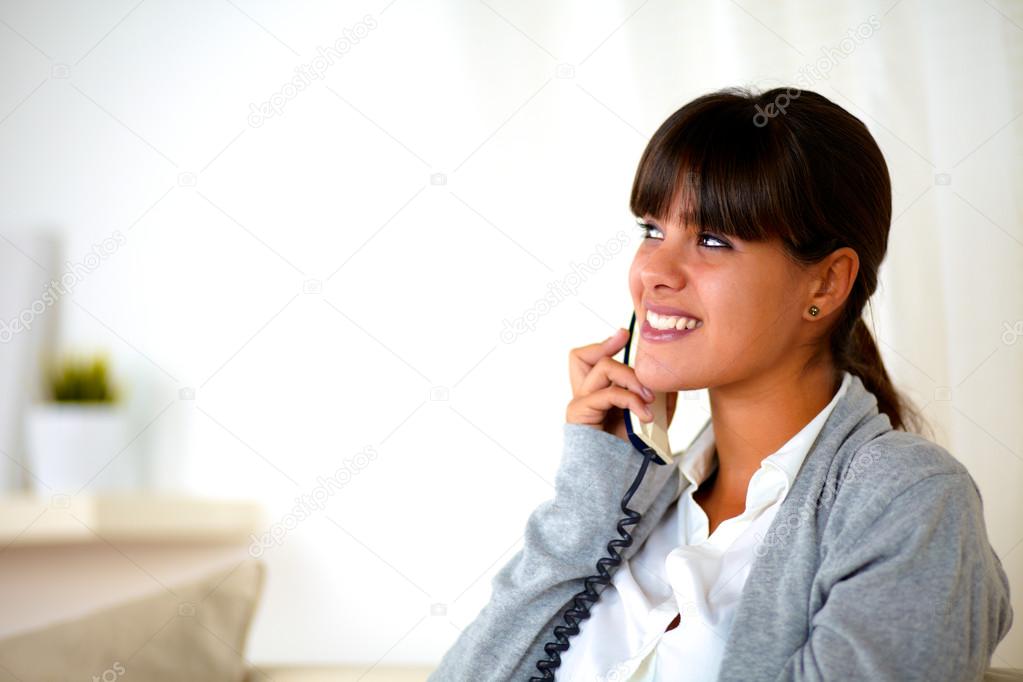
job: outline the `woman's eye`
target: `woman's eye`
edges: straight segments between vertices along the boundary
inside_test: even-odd
[[[660,228],[654,225],[643,222],[638,222],[637,225],[643,239],[656,238],[663,239],[663,234]],[[708,245],[707,248],[714,249],[720,249],[731,248],[727,242],[720,238],[710,233],[702,232],[697,235],[697,241],[701,243],[706,239],[714,241],[719,245]]]
[[[730,245],[728,243],[712,234],[708,233],[700,233],[697,237],[698,241],[702,241],[705,237],[717,242],[722,246],[714,246],[708,247],[715,249],[726,248],[730,248]]]
[[[639,222],[637,225],[643,239],[651,238],[650,230],[652,230],[660,234],[660,229],[653,225],[647,223]]]

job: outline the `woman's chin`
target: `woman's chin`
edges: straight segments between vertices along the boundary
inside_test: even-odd
[[[642,366],[636,369],[636,375],[641,384],[649,388],[653,391],[663,393],[674,392],[684,390],[691,390],[690,383],[685,377],[680,374],[675,374],[664,368],[654,368],[650,370]]]

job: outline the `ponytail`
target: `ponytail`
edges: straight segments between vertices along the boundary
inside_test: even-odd
[[[914,405],[895,388],[887,372],[873,336],[861,315],[856,314],[849,330],[849,320],[843,319],[832,332],[832,352],[839,369],[846,370],[860,378],[864,385],[875,397],[878,403],[878,411],[887,415],[893,428],[922,434],[924,428],[931,432],[930,425]]]

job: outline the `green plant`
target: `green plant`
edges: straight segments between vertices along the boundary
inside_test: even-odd
[[[60,402],[115,402],[116,396],[109,378],[107,357],[101,354],[90,357],[78,357],[69,354],[52,363],[48,376],[49,391],[53,400]]]

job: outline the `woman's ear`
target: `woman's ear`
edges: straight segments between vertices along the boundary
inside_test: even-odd
[[[810,302],[826,314],[841,309],[851,290],[856,280],[859,267],[859,260],[856,251],[848,247],[842,247],[831,254],[815,266],[817,275],[811,282]]]

